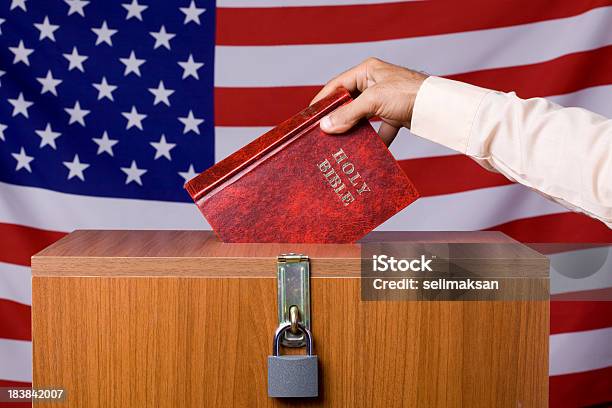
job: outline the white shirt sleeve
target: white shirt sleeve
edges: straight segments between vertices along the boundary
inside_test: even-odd
[[[416,97],[410,131],[419,136],[441,144],[473,158],[487,169],[497,171],[512,180],[534,189],[552,199],[573,210],[583,212],[602,221],[612,229],[612,120],[580,108],[564,108],[543,98],[521,99],[513,93],[503,93],[433,76],[425,80]]]

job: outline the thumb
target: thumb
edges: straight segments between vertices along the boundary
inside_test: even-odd
[[[330,114],[324,117],[320,122],[321,129],[325,132],[335,134],[346,132],[356,124],[360,119],[373,115],[376,110],[376,104],[369,89],[366,89],[361,95],[351,102],[342,106]]]

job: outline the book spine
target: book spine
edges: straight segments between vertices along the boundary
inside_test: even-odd
[[[258,162],[262,161],[281,150],[318,122],[323,117],[351,99],[346,90],[340,90],[316,104],[307,108],[255,140],[190,181],[184,186],[195,202],[219,190],[228,182],[232,182],[246,172],[254,168]],[[224,169],[221,175],[214,172],[220,168]]]

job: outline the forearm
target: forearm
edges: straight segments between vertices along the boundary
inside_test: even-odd
[[[430,77],[423,84],[417,95],[410,130],[415,134],[441,144],[468,155],[488,168],[496,170],[511,179],[534,189],[570,208],[582,211],[612,226],[612,121],[603,117],[579,108],[563,108],[541,98],[522,100],[512,93],[506,94],[436,77]]]

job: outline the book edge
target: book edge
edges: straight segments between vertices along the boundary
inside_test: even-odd
[[[334,93],[293,116],[217,163],[213,166],[187,182],[184,187],[195,202],[217,189],[220,185],[251,167],[260,160],[268,156],[270,152],[284,145],[294,137],[298,137],[304,130],[330,112],[351,99],[347,89],[339,88]]]

